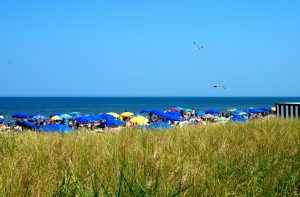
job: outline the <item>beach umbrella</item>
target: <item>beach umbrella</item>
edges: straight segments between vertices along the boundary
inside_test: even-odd
[[[216,121],[221,122],[226,122],[230,120],[230,119],[223,117],[220,117],[216,118]]]
[[[39,127],[39,129],[38,130],[42,132],[61,132],[63,133],[70,132],[74,131],[74,129],[65,125],[59,124],[50,124],[52,125],[47,125]]]
[[[81,115],[81,113],[79,112],[72,112],[68,114],[72,116],[78,115]]]
[[[69,120],[67,119],[72,119],[73,117],[71,115],[67,114],[64,114],[60,115],[61,118],[66,119]]]
[[[227,109],[228,112],[234,112],[238,110],[239,109],[233,108]]]
[[[244,118],[245,117],[239,116],[233,116],[232,119],[233,121],[238,122],[245,122],[248,120]]]
[[[124,113],[120,114],[120,116],[125,117],[129,117],[133,115],[133,113],[131,112],[122,112]]]
[[[159,110],[153,110],[153,114],[157,115],[158,116],[163,117],[165,113],[163,111]]]
[[[101,117],[101,115],[94,114],[94,115],[85,116],[87,117],[93,121],[100,121],[104,119]]]
[[[48,118],[42,115],[37,115],[33,117],[32,120],[47,120]]]
[[[184,108],[180,107],[176,107],[174,108],[178,111],[184,110]]]
[[[188,108],[187,109],[183,109],[184,112],[192,112],[193,110]]]
[[[139,112],[142,113],[150,113],[154,111],[151,109],[143,109]]]
[[[206,111],[206,114],[218,114],[221,112],[219,111],[214,109],[210,109]]]
[[[166,109],[169,111],[179,111],[177,109],[173,107],[173,108]]]
[[[94,121],[87,116],[82,116],[84,117],[80,117],[76,118],[76,121],[81,124],[86,124],[91,122]]]
[[[211,114],[206,114],[202,116],[203,118],[208,119],[215,118],[215,116]]]
[[[271,107],[271,109],[274,113],[276,111],[276,107]]]
[[[0,119],[0,123],[3,123],[4,121],[1,117]]]
[[[250,111],[248,112],[256,114],[258,113],[262,113],[265,111],[258,109],[252,108],[248,110]]]
[[[247,115],[249,114],[241,110],[237,110],[233,112],[233,114],[238,115]]]
[[[63,119],[59,116],[55,115],[56,116],[53,116],[49,119],[54,121],[57,120],[61,120]]]
[[[179,112],[175,111],[170,111],[165,113],[175,116],[181,116],[181,114]]]
[[[14,118],[27,118],[30,116],[26,113],[20,112],[22,113],[17,113],[12,116]]]
[[[135,123],[147,123],[149,120],[147,118],[138,116],[138,117],[131,118],[130,121],[130,122]]]
[[[119,120],[113,119],[108,119],[110,120],[106,120],[104,123],[105,126],[110,127],[116,126],[120,126],[124,125],[124,122]]]
[[[116,118],[119,118],[119,114],[118,114],[114,112],[107,112],[109,113],[105,113],[113,116]]]
[[[205,112],[201,111],[199,111],[196,113],[200,116],[206,115],[205,114]]]
[[[28,118],[32,119],[33,117],[37,115],[38,114],[30,114],[29,113]]]
[[[164,129],[171,128],[171,125],[165,122],[158,122],[154,123],[150,125],[149,124],[149,128],[156,129]]]
[[[180,121],[183,119],[179,116],[171,115],[167,115],[166,118],[167,120],[176,121]]]
[[[263,107],[265,108],[260,108],[260,110],[261,110],[272,113],[274,111],[269,107]]]
[[[115,116],[114,116],[110,114],[102,114],[100,115],[102,119],[115,119]]]
[[[241,110],[244,112],[248,114],[250,114],[252,113],[248,110]]]
[[[145,117],[143,115],[138,113],[135,113],[131,116],[136,117]]]
[[[50,117],[55,116],[59,116],[63,114],[64,113],[59,112],[57,113],[51,114]]]

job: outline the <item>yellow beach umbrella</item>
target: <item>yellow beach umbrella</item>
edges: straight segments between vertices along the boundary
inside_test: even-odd
[[[131,112],[122,112],[124,113],[120,114],[120,116],[125,117],[129,117],[133,115],[133,113]]]
[[[114,112],[109,112],[105,114],[109,114],[115,117],[115,118],[119,118],[119,114],[118,114]]]
[[[130,118],[130,122],[135,123],[145,123],[149,121],[148,119],[144,117],[138,116],[139,117],[135,117],[131,119]]]
[[[272,112],[273,111],[276,111],[276,107],[271,107]]]
[[[59,116],[53,116],[49,119],[52,120],[61,120],[63,119]]]

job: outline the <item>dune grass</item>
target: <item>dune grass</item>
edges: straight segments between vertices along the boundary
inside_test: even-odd
[[[148,131],[143,131],[136,129],[125,129],[116,133],[95,134],[91,133],[60,134],[34,133],[22,133],[18,134],[0,133],[0,192],[1,196],[93,196],[201,196],[226,196],[230,195],[247,196],[274,196],[279,195],[300,196],[300,120],[264,120],[254,122],[240,124],[210,125],[203,127],[192,126],[180,129]]]

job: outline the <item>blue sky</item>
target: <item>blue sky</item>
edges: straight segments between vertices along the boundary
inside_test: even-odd
[[[300,96],[300,84],[299,80],[300,66],[299,52],[300,48],[300,1],[261,1],[257,0],[247,1],[215,1],[157,1],[94,1],[58,0],[38,1],[28,0],[24,1],[2,0],[0,4],[0,69],[2,86],[0,96]],[[196,52],[193,47],[194,41],[205,46],[202,51]],[[216,84],[225,84],[226,90],[211,88]]]

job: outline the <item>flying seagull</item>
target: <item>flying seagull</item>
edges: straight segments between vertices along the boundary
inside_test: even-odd
[[[226,89],[224,85],[215,85],[212,87],[217,88],[221,88]]]
[[[203,48],[205,47],[203,45],[199,46],[196,42],[192,43],[195,45],[195,50],[198,51],[199,51]]]

